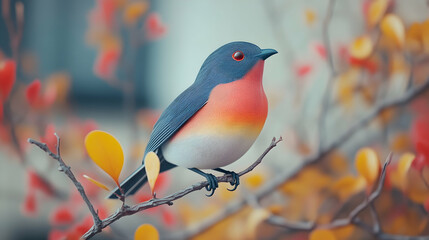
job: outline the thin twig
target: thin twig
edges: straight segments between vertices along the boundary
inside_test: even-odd
[[[260,188],[254,193],[255,197],[259,200],[269,195],[273,192],[280,186],[291,179],[297,176],[301,170],[309,165],[315,164],[331,153],[333,151],[341,146],[354,136],[355,133],[362,129],[372,121],[378,117],[381,112],[387,109],[399,107],[408,103],[422,94],[429,88],[429,79],[423,84],[410,89],[402,96],[396,99],[384,102],[376,107],[367,115],[358,121],[336,139],[317,155],[307,158],[301,165],[291,172],[289,170],[279,174]],[[215,215],[201,222],[197,225],[176,234],[182,238],[189,238],[203,232],[232,214],[236,213],[246,205],[245,199],[240,199],[240,200],[233,202],[226,206]]]
[[[102,228],[101,227],[101,221],[97,213],[92,204],[88,198],[82,185],[76,178],[70,168],[62,159],[60,152],[60,140],[59,136],[55,133],[57,140],[57,144],[56,148],[57,150],[57,154],[53,153],[47,146],[45,143],[42,143],[30,138],[28,140],[29,143],[35,145],[48,154],[52,158],[56,160],[59,164],[59,171],[64,172],[70,179],[73,183],[88,207],[88,208],[92,215],[94,222],[94,232],[101,232]]]
[[[329,27],[331,20],[333,16],[333,12],[335,5],[336,0],[330,0],[328,6],[326,16],[323,22],[323,39],[330,71],[330,75],[323,94],[322,97],[322,101],[318,119],[318,153],[323,149],[322,143],[324,136],[324,127],[326,119],[327,112],[329,105],[330,90],[332,89],[332,86],[337,75],[337,72],[335,68],[331,46],[330,36],[329,31]]]
[[[48,154],[52,158],[58,161],[60,165],[60,171],[63,171],[72,181],[86,203],[94,219],[94,225],[81,237],[84,239],[88,239],[92,237],[114,222],[125,216],[128,216],[147,209],[166,204],[167,205],[172,205],[174,200],[181,198],[190,193],[205,188],[209,183],[206,181],[200,182],[180,191],[162,198],[154,198],[148,201],[131,206],[123,204],[117,211],[105,219],[101,220],[87,196],[81,184],[74,176],[69,166],[66,165],[62,159],[60,153],[60,139],[56,133],[55,135],[57,138],[57,154],[55,154],[49,149],[45,143],[42,143],[32,139],[28,139],[28,142],[37,146]],[[281,136],[279,139],[273,138],[271,143],[258,159],[251,165],[237,174],[240,176],[245,175],[251,171],[262,162],[263,158],[282,140]],[[233,179],[231,175],[224,175],[217,178],[218,182],[231,182]]]
[[[286,221],[282,218],[274,215],[268,218],[267,221],[269,223],[281,227],[287,228],[292,230],[309,231],[317,228],[326,229],[331,229],[346,226],[350,224],[354,224],[354,220],[358,217],[359,214],[369,206],[378,198],[381,193],[384,182],[387,167],[390,163],[392,158],[392,154],[389,154],[385,163],[383,167],[377,187],[370,195],[367,199],[357,206],[351,211],[347,217],[333,220],[331,223],[317,225],[319,224],[308,222],[296,222]]]

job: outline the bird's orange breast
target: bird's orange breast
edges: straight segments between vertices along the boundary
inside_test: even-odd
[[[266,119],[268,110],[267,99],[262,84],[262,78],[264,62],[260,60],[243,78],[229,83],[217,85],[210,94],[207,104],[201,109],[175,134],[171,140],[199,135],[244,135],[252,138],[256,138],[262,129]]]

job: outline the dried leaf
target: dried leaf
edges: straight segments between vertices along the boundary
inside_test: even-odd
[[[85,146],[89,156],[101,169],[111,176],[119,187],[119,176],[121,172],[123,166],[124,160],[124,156],[122,148],[120,144],[113,136],[106,132],[97,130],[91,132],[86,136],[85,141]]]
[[[355,39],[351,44],[349,48],[349,52],[351,56],[357,59],[364,59],[369,57],[373,50],[373,43],[370,37],[366,35],[364,35]]]
[[[355,166],[360,175],[364,177],[368,184],[373,184],[378,178],[380,170],[380,163],[377,154],[373,149],[369,148],[363,148],[357,152],[355,159]]]
[[[110,189],[106,186],[100,182],[86,175],[83,175],[84,179],[85,178],[97,186],[107,191],[110,191]]]
[[[386,37],[394,42],[397,47],[402,47],[405,41],[405,28],[401,19],[396,15],[392,14],[387,14],[382,20],[380,24],[380,27],[382,32]]]
[[[149,224],[141,224],[137,229],[134,236],[134,240],[158,240],[159,238],[159,234],[157,229],[153,226]]]
[[[160,171],[160,162],[158,157],[156,153],[152,152],[149,152],[146,156],[144,161],[146,173],[151,190],[152,194],[152,197],[154,194],[154,187]]]

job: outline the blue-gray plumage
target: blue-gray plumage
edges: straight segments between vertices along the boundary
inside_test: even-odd
[[[245,42],[233,42],[220,47],[215,51],[206,59],[201,68],[194,83],[177,97],[164,111],[154,126],[144,156],[149,152],[156,152],[160,159],[161,163],[161,173],[177,166],[167,161],[162,154],[161,147],[168,142],[189,119],[205,106],[213,89],[220,84],[230,83],[240,79],[247,74],[258,61],[263,60],[277,52],[271,49],[262,50],[257,46],[253,44]],[[147,180],[143,164],[120,185],[126,196],[135,193]],[[231,56],[239,50],[245,57],[238,61]],[[209,181],[215,181],[212,177],[208,178],[205,174],[198,170],[192,170],[207,177]],[[113,192],[108,198],[118,198]],[[114,192],[120,195],[120,191],[116,188]],[[226,171],[222,170],[222,172],[233,173]],[[217,182],[213,184],[217,186]],[[212,186],[214,192],[215,187]]]

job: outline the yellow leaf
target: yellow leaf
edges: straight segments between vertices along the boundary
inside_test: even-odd
[[[405,39],[405,29],[402,20],[397,16],[393,14],[387,14],[383,19],[380,24],[380,27],[382,32],[386,37],[394,42],[396,46],[401,47],[403,46]]]
[[[265,178],[262,174],[258,173],[254,173],[249,176],[245,177],[244,181],[247,187],[249,187],[251,189],[255,189],[262,185],[263,181],[264,183]]]
[[[270,215],[270,212],[264,209],[260,208],[259,208],[252,211],[247,219],[246,230],[247,235],[248,233],[248,239],[256,239],[257,235],[256,231],[259,224],[266,220]]]
[[[352,42],[349,48],[350,55],[355,58],[360,59],[364,59],[369,57],[373,50],[373,43],[370,37],[366,35],[357,38]]]
[[[124,160],[124,156],[122,148],[120,144],[113,136],[106,132],[98,130],[94,130],[87,134],[85,141],[85,146],[89,156],[101,169],[111,176],[119,187],[119,176],[121,172],[123,166]]]
[[[387,9],[388,5],[388,0],[373,0],[370,5],[369,7],[367,19],[369,27],[373,27],[378,23],[385,13]]]
[[[409,26],[406,32],[406,43],[407,49],[416,53],[422,50],[423,32],[423,24],[419,23],[414,23],[410,26]]]
[[[151,190],[153,196],[154,194],[154,187],[160,171],[160,162],[158,156],[153,152],[149,152],[146,156],[144,161],[146,173],[148,179],[148,183],[149,183]]]
[[[308,9],[306,10],[305,11],[305,18],[307,25],[311,25],[315,22],[316,18],[316,14],[313,9]]]
[[[378,159],[378,157],[376,153],[373,149],[369,148],[361,148],[356,155],[355,162],[355,166],[360,175],[364,177],[368,184],[372,184],[373,183],[378,179],[380,168],[380,163]]]
[[[333,184],[331,191],[338,196],[341,201],[343,201],[349,198],[350,196],[355,194],[361,191],[365,188],[366,183],[364,178],[360,176],[358,177],[349,176],[345,176]]]
[[[404,153],[399,160],[397,166],[397,168],[392,172],[390,177],[392,185],[393,185],[400,189],[403,191],[407,190],[406,189],[407,181],[407,174],[415,157],[415,155],[411,153]]]
[[[83,175],[84,179],[85,178],[97,186],[107,191],[110,191],[110,189],[100,182],[86,175]]]
[[[309,240],[335,240],[337,239],[334,234],[331,230],[323,229],[316,229],[311,232],[309,236]]]
[[[124,22],[129,25],[134,25],[137,21],[148,9],[148,2],[144,1],[145,2],[133,2],[127,5],[125,8],[123,18],[124,16]]]
[[[150,224],[141,224],[137,229],[134,236],[134,240],[157,240],[159,239],[159,235],[158,231],[155,227]]]

